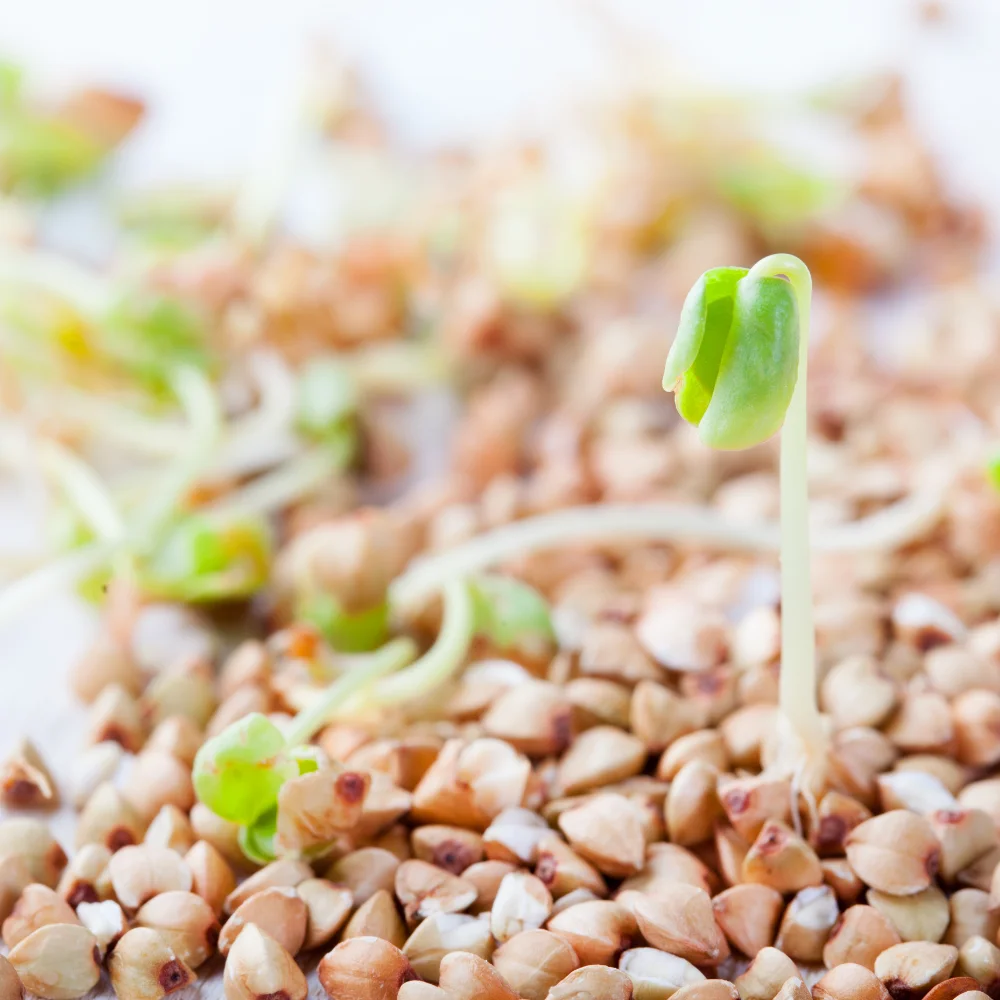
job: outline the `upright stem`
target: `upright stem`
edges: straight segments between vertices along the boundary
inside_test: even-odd
[[[811,580],[807,465],[807,380],[811,278],[808,270],[798,258],[783,253],[765,257],[753,267],[747,277],[785,276],[793,287],[798,306],[800,337],[797,380],[783,426],[780,445],[780,493],[781,539],[780,547],[782,632],[779,696],[781,709],[807,748],[817,746],[822,734],[816,695],[815,642]]]

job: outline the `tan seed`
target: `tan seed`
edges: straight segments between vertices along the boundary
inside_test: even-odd
[[[580,963],[574,950],[563,938],[547,930],[529,930],[516,935],[498,947],[493,956],[493,964],[497,971],[517,995],[528,1000],[545,1000],[549,990],[578,967]]]
[[[666,687],[652,680],[641,680],[633,690],[629,713],[629,725],[632,731],[645,745],[649,752],[660,752],[696,727],[690,705],[681,697]]]
[[[829,885],[834,891],[841,906],[850,906],[859,900],[864,890],[864,884],[850,866],[846,858],[835,858],[821,859],[824,883]]]
[[[783,778],[755,776],[742,778],[730,778],[720,782],[718,793],[720,803],[734,829],[748,843],[752,843],[768,820],[789,821],[792,797],[790,780]]]
[[[461,912],[470,906],[476,899],[476,890],[473,885],[427,862],[414,859],[400,863],[395,875],[394,887],[396,896],[404,910],[404,915],[408,922],[414,923],[433,914]]]
[[[407,933],[392,896],[387,890],[379,890],[358,907],[345,926],[342,935],[343,940],[356,937],[377,937],[387,941],[401,949],[406,940]]]
[[[575,794],[595,789],[628,778],[641,772],[646,762],[647,748],[641,739],[612,726],[597,726],[580,734],[562,758],[558,771],[558,782],[565,794]]]
[[[612,725],[628,731],[632,692],[627,686],[599,678],[581,677],[570,680],[563,689],[573,709],[573,715],[579,729],[603,724]]]
[[[192,890],[204,899],[215,913],[220,913],[228,896],[233,892],[236,886],[235,876],[222,854],[207,841],[199,840],[185,854],[184,859],[192,874]]]
[[[275,843],[278,853],[297,854],[327,844],[339,835],[355,828],[361,822],[366,797],[372,784],[372,777],[366,773],[328,768],[322,768],[285,782],[279,790],[277,828]]]
[[[439,912],[431,915],[419,924],[404,944],[403,951],[418,976],[430,982],[437,983],[443,957],[453,951],[466,951],[486,959],[492,954],[494,945],[488,925],[484,920],[464,914]]]
[[[240,933],[247,924],[254,923],[295,957],[305,941],[307,926],[307,907],[293,888],[283,887],[265,889],[253,895],[237,908],[222,927],[218,942],[218,949],[223,955],[227,954]]]
[[[846,842],[846,855],[853,869],[868,885],[877,890],[898,895],[909,895],[927,888],[938,870],[940,855],[940,845],[929,822],[925,818],[904,810],[895,810],[874,817],[855,828],[848,836]]]
[[[16,971],[26,990],[46,1000],[72,1000],[89,992],[97,983],[100,977],[100,958],[97,943],[92,934],[78,922],[70,924],[49,924],[40,927],[18,943],[9,953],[9,961]]]
[[[767,821],[747,853],[743,863],[743,876],[746,881],[767,885],[783,893],[796,892],[804,888],[822,883],[822,870],[818,857],[809,845],[784,824],[774,821]]]
[[[127,752],[138,753],[144,743],[146,731],[139,704],[131,694],[117,683],[105,687],[93,702],[89,715],[88,730],[88,743],[95,744],[105,741],[118,742]]]
[[[889,993],[874,972],[860,965],[852,963],[846,963],[837,966],[823,975],[813,988],[813,1000],[889,1000]]]
[[[712,903],[715,920],[733,947],[748,957],[752,957],[763,948],[773,945],[778,922],[784,904],[781,894],[774,889],[763,885],[747,883],[731,887],[714,897]]]
[[[71,907],[75,907],[84,902],[96,902],[111,895],[111,888],[107,868],[112,853],[104,846],[96,844],[87,844],[77,851],[64,871],[58,883],[57,890]]]
[[[633,985],[629,977],[619,970],[601,965],[587,965],[572,972],[564,979],[548,990],[547,1000],[589,1000],[599,997],[603,1000],[633,1000]]]
[[[960,948],[956,970],[959,974],[973,977],[981,984],[982,988],[990,994],[995,995],[1000,985],[1000,950],[994,942],[975,936],[968,939]]]
[[[812,1000],[812,996],[810,991],[803,980],[797,976],[793,976],[784,982],[775,996],[775,1000]]]
[[[204,735],[200,728],[187,716],[175,715],[165,719],[157,725],[146,742],[145,749],[168,753],[189,767],[192,766],[197,752],[204,740]]]
[[[832,715],[837,729],[844,729],[854,726],[865,726],[878,727],[886,720],[896,705],[898,696],[896,683],[881,675],[874,658],[863,655],[855,655],[847,658],[830,669],[824,678],[821,687],[821,699],[823,710]]]
[[[636,918],[624,907],[615,902],[604,900],[582,902],[564,909],[550,919],[547,926],[550,931],[557,934],[570,944],[581,963],[586,965],[597,964],[605,965],[613,963],[622,952],[630,947],[637,934]]]
[[[57,884],[59,877],[67,862],[66,854],[53,836],[46,823],[28,817],[14,817],[0,821],[0,858],[18,858],[27,869],[30,881],[53,887]]]
[[[94,791],[78,819],[75,837],[76,847],[81,848],[87,844],[100,844],[114,852],[125,846],[136,844],[141,840],[145,826],[134,809],[111,783],[104,783]]]
[[[664,809],[664,815],[670,841],[685,847],[704,842],[712,836],[716,821],[722,816],[722,809],[716,791],[718,772],[710,765],[696,760],[684,765],[671,782]]]
[[[455,875],[459,875],[472,864],[482,860],[484,856],[483,837],[477,833],[457,827],[434,824],[429,824],[415,829],[411,836],[411,844],[414,856],[418,859],[435,865]]]
[[[621,955],[618,966],[632,981],[635,1000],[667,1000],[685,987],[699,985],[705,981],[705,976],[690,962],[669,953],[648,947],[630,949]]]
[[[39,883],[33,883],[26,887],[14,907],[10,915],[3,921],[2,934],[4,943],[9,950],[40,927],[51,924],[75,924],[79,922],[73,910],[57,892]]]
[[[194,835],[186,814],[176,806],[168,804],[161,808],[148,828],[143,839],[144,844],[157,847],[165,847],[184,855],[194,843]]]
[[[575,851],[597,867],[603,874],[615,877],[622,877],[634,874],[642,868],[645,851],[645,817],[641,807],[624,796],[612,793],[602,793],[588,799],[579,805],[565,811],[559,816],[558,825]]]
[[[641,873],[626,880],[619,887],[623,890],[637,890],[643,892],[652,892],[656,886],[664,882],[680,881],[703,889],[710,894],[716,886],[716,880],[713,874],[697,856],[689,850],[681,846],[667,843],[653,843],[647,847],[645,864]]]
[[[816,812],[816,822],[811,826],[809,842],[820,856],[841,856],[844,851],[844,844],[847,834],[858,825],[871,817],[871,813],[863,804],[852,798],[834,790],[829,790],[819,802]]]
[[[964,767],[950,756],[931,754],[915,754],[898,759],[894,766],[896,773],[915,772],[926,774],[936,779],[950,793],[957,796],[966,783],[967,775]],[[973,803],[966,806],[972,808]]]
[[[603,877],[595,867],[579,855],[560,838],[549,831],[538,843],[535,873],[547,887],[554,898],[559,898],[578,889],[586,889],[598,896],[604,896],[607,892],[607,886]]]
[[[482,842],[487,858],[522,865],[532,865],[537,861],[539,843],[551,835],[551,828],[544,818],[531,810],[520,808],[505,809],[495,818],[483,834]]]
[[[927,818],[940,844],[939,873],[947,880],[952,880],[959,872],[998,844],[998,832],[990,816],[980,809],[959,809],[933,811]]]
[[[959,805],[953,794],[935,776],[919,771],[893,771],[878,776],[877,783],[883,811],[898,809],[905,809],[925,815],[940,809],[958,809]]]
[[[743,882],[743,865],[750,846],[731,826],[721,823],[716,826],[714,842],[715,851],[718,862],[719,871],[725,884],[732,886]]]
[[[951,715],[957,747],[956,755],[959,762],[971,767],[989,767],[1000,761],[1000,695],[994,691],[975,689],[959,694],[951,704]]]
[[[972,992],[979,992],[979,983],[972,977],[954,977],[937,984],[929,990],[925,996],[925,1000],[955,1000],[959,996]]]
[[[995,941],[1000,930],[1000,913],[991,904],[989,893],[973,888],[965,888],[952,893],[948,900],[950,915],[950,921],[943,942],[959,948],[970,938],[979,936]]]
[[[742,1000],[772,1000],[785,982],[790,978],[798,975],[798,970],[790,958],[780,951],[772,947],[767,947],[758,952],[745,972],[734,980],[734,984],[737,988]]]
[[[265,866],[246,879],[227,896],[224,905],[224,911],[231,914],[252,896],[265,889],[274,888],[294,888],[313,875],[311,868],[304,862],[292,859],[280,859]]]
[[[659,779],[669,781],[677,774],[684,765],[694,760],[698,760],[713,767],[720,772],[727,770],[730,764],[725,744],[717,730],[703,729],[682,735],[667,746],[658,763],[656,775]]]
[[[758,769],[761,765],[762,748],[768,736],[774,729],[778,711],[774,705],[764,704],[749,704],[739,708],[729,714],[719,722],[718,730],[724,742],[728,757],[734,767]]]
[[[5,1000],[24,1000],[24,989],[16,971],[9,961],[5,956],[0,956],[0,999]]]
[[[822,956],[823,963],[830,969],[843,964],[855,964],[874,971],[874,961],[882,951],[900,942],[900,936],[895,927],[886,916],[872,906],[854,905],[845,910],[833,928],[823,949]]]
[[[341,942],[320,961],[318,968],[319,981],[331,1000],[347,997],[357,1000],[385,1000],[397,995],[402,984],[418,978],[409,961],[400,949],[379,938],[361,937]]]
[[[734,984],[728,980],[718,979],[711,979],[689,985],[683,987],[672,995],[672,1000],[739,1000],[739,993]]]
[[[540,928],[548,919],[552,911],[553,902],[551,894],[542,881],[534,875],[520,871],[509,874],[502,880],[490,912],[490,929],[497,942],[502,942],[525,930]]]
[[[272,657],[265,644],[255,639],[245,640],[235,647],[222,664],[218,676],[218,684],[219,696],[224,700],[238,690],[249,684],[265,687],[270,684],[272,673]]]
[[[78,810],[84,807],[94,792],[100,785],[113,779],[126,755],[121,746],[114,741],[105,741],[85,748],[73,762],[70,781],[72,805]]]
[[[111,899],[99,902],[81,903],[76,910],[78,920],[94,935],[99,947],[100,953],[103,957],[128,930],[128,922],[119,904]]]
[[[177,955],[189,966],[196,969],[214,953],[219,936],[219,926],[215,913],[209,904],[199,896],[191,892],[169,891],[155,896],[142,905],[135,916],[135,924],[156,930]]]
[[[7,809],[44,809],[53,808],[59,804],[58,790],[46,765],[35,746],[30,740],[22,739],[14,750],[0,766],[0,800]]]
[[[901,943],[886,950],[876,959],[875,972],[893,997],[909,997],[921,995],[950,976],[958,957],[958,949],[953,946],[916,941]]]
[[[192,808],[189,814],[192,829],[196,837],[209,843],[225,858],[228,863],[236,868],[246,867],[246,858],[240,846],[240,828],[237,824],[219,817],[202,803],[198,802]]]
[[[937,942],[942,939],[950,919],[947,897],[935,884],[920,892],[907,896],[896,896],[874,890],[869,891],[867,897],[869,904],[885,916],[895,928],[903,941],[924,941]]]
[[[682,883],[673,885],[665,884],[653,895],[639,897],[633,908],[640,932],[649,944],[700,965],[714,965],[729,956],[729,949],[725,937],[716,922],[711,900],[704,890]]]
[[[192,885],[192,875],[184,860],[175,852],[168,849],[145,846],[126,846],[114,854],[108,864],[108,872],[115,895],[121,905],[127,910],[135,911],[149,899],[161,893],[174,890],[188,892]]]
[[[299,897],[305,903],[307,910],[307,928],[306,937],[302,947],[306,950],[316,948],[329,942],[345,924],[353,906],[353,898],[350,890],[342,886],[337,886],[325,879],[311,878],[300,883],[296,888]]]
[[[75,695],[82,701],[92,704],[107,687],[114,685],[119,686],[131,695],[138,695],[144,682],[143,674],[125,646],[107,630],[102,630],[84,653],[74,664],[70,671],[69,682]]]
[[[698,672],[709,670],[723,662],[728,652],[729,640],[728,624],[721,613],[676,593],[653,593],[647,604],[647,609],[636,622],[636,634],[644,649],[662,665],[672,670]]]
[[[309,990],[306,978],[292,956],[277,942],[259,929],[256,925],[250,924],[237,938],[226,960],[223,978],[225,1000],[305,1000]]]
[[[482,717],[483,732],[488,736],[503,740],[522,753],[537,757],[561,754],[569,745],[574,732],[573,709],[567,693],[561,686],[538,680],[527,680],[509,688],[498,696]]]
[[[397,996],[397,1000],[451,1000],[450,994],[438,986],[418,980],[412,980],[400,986]]]
[[[799,891],[788,904],[779,929],[775,946],[798,963],[813,963],[821,960],[826,942],[839,917],[839,909],[834,891],[825,885],[809,887]]]
[[[440,986],[455,1000],[517,1000],[517,995],[506,983],[494,967],[482,958],[467,952],[453,952],[443,957],[440,966]]]

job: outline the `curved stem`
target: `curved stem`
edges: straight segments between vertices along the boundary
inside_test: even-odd
[[[82,460],[62,445],[54,441],[43,441],[39,447],[39,458],[42,465],[59,483],[65,496],[98,538],[116,542],[123,536],[125,527],[117,505],[99,476]]]
[[[781,579],[781,666],[779,688],[779,706],[806,746],[815,746],[822,733],[816,694],[815,641],[810,561],[809,516],[807,467],[807,379],[812,276],[799,258],[786,254],[775,254],[761,260],[750,269],[746,280],[764,277],[785,277],[791,285],[797,301],[799,317],[799,361],[796,383],[783,425],[780,442],[780,503],[781,525],[780,565]]]

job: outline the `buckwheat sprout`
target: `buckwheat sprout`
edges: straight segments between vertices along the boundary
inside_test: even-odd
[[[101,479],[87,464],[66,448],[53,441],[43,441],[39,446],[39,460],[44,470],[56,479],[64,495],[98,538],[114,542],[121,539],[125,531],[125,526],[118,508]]]
[[[100,315],[111,307],[114,299],[114,291],[111,284],[88,269],[62,256],[37,249],[26,249],[9,246],[0,248],[0,284],[31,285],[45,290],[68,300],[87,316]]]

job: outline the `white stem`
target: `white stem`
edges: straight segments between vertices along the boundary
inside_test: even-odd
[[[124,524],[116,504],[100,478],[88,465],[66,448],[54,441],[43,441],[39,447],[39,459],[44,469],[57,479],[67,500],[72,504],[98,538],[110,541],[119,541],[125,532]]]
[[[24,249],[8,246],[0,249],[0,284],[32,285],[41,288],[67,300],[88,316],[99,315],[108,309],[113,299],[113,286],[105,279],[86,268],[60,255],[36,249]]]

